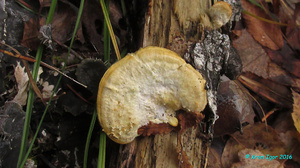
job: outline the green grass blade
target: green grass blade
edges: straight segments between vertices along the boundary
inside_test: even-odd
[[[124,0],[121,0],[121,7],[123,15],[123,17],[127,18],[125,17],[127,17],[127,13],[126,6]]]
[[[95,124],[97,117],[97,113],[96,108],[93,114],[89,129],[89,131],[87,137],[85,148],[84,154],[84,158],[83,167],[86,168],[87,168],[88,153],[90,142],[92,135],[92,134]]]
[[[254,0],[248,0],[248,1],[261,8],[262,10],[263,8],[259,3]]]
[[[41,126],[44,118],[49,106],[53,96],[57,89],[61,80],[62,76],[61,74],[51,96],[49,102],[46,107],[35,134],[33,139],[26,154],[25,155],[25,150],[27,142],[30,122],[33,103],[34,92],[30,89],[28,100],[26,116],[25,121],[23,134],[21,147],[19,156],[18,161],[18,167],[23,167],[32,149],[34,142],[36,139]],[[76,33],[78,29],[83,9],[84,4],[84,0],[82,0],[80,6],[77,19],[74,30],[70,45],[68,49],[67,59],[70,54],[71,50],[75,37]],[[41,59],[43,50],[43,45],[40,45],[37,51],[36,61],[37,59],[37,61],[34,66],[33,73],[33,78],[36,80]],[[47,18],[46,23],[47,24],[51,23],[55,10],[56,4],[57,4],[57,0],[53,0],[50,7],[49,13]],[[65,63],[62,71],[64,71],[66,63],[65,61]]]
[[[21,3],[21,2],[16,0],[15,2],[17,3],[25,9],[35,14],[40,14],[38,12],[32,9],[31,9],[25,5]],[[41,16],[43,16],[42,14]]]
[[[127,53],[127,49],[126,48],[122,50],[124,51],[121,52],[121,58],[125,57]]]
[[[70,44],[68,50],[68,56],[70,55],[71,49],[75,39],[77,31],[79,27],[82,14],[84,6],[85,0],[81,0],[80,6],[79,9],[77,18],[74,30]]]
[[[104,34],[104,62],[108,63],[107,64],[106,66],[108,67],[111,65],[110,62],[110,38],[112,34],[109,33],[111,33],[110,28],[111,27],[110,22],[105,21],[104,24],[104,30],[103,28]],[[100,168],[105,168],[105,159],[106,141],[106,134],[102,131],[101,130],[100,136],[99,149],[98,162],[97,167]],[[100,0],[101,6],[104,6],[103,10],[104,16],[105,14],[109,21],[109,12],[105,9],[109,8],[109,0],[106,0],[106,2],[105,4],[103,0]],[[120,59],[120,55],[119,58],[117,55],[118,60]],[[113,34],[113,36],[112,38],[115,36]],[[115,41],[114,40],[114,39],[111,40]]]
[[[55,87],[56,88],[54,88],[48,103],[45,109],[41,118],[38,126],[34,136],[31,143],[25,156],[23,160],[20,165],[20,167],[23,167],[33,147],[35,141],[37,137],[42,124],[45,116],[50,105],[53,97],[57,90],[62,77],[62,76],[61,74]]]
[[[99,150],[98,163],[97,168],[105,168],[105,160],[106,144],[106,134],[102,131],[101,130],[100,137],[100,143]]]
[[[31,117],[33,105],[34,97],[35,94],[31,86],[30,87],[27,102],[26,113],[25,117],[23,133],[21,142],[19,155],[18,160],[17,167],[20,167],[20,164],[24,157],[28,141],[29,130],[30,126]],[[40,64],[41,59],[43,50],[43,45],[40,44],[40,45],[38,48],[36,56],[36,63],[34,64],[33,71],[32,75],[35,82],[37,79],[38,71]]]
[[[57,4],[57,0],[52,0],[48,15],[46,22],[46,24],[50,24],[52,21],[55,11],[55,9]]]
[[[105,0],[100,0],[100,4],[102,8],[106,24],[107,24],[109,30],[110,36],[111,37],[115,52],[118,60],[122,59],[121,58],[120,53],[116,39],[112,28],[111,23],[109,19],[109,16],[108,11],[106,7],[106,5],[104,1]]]
[[[284,23],[280,23],[276,21],[274,21],[267,19],[264,18],[256,15],[248,11],[245,10],[241,11],[245,14],[246,14],[262,21],[269,23],[278,25],[283,26],[288,26],[288,25]]]
[[[24,127],[23,132],[22,139],[20,147],[19,157],[18,158],[17,167],[21,168],[20,166],[21,162],[26,158],[24,158],[27,145],[28,141],[29,130],[31,118],[33,104],[34,98],[34,94],[35,94],[32,88],[33,87],[30,87],[29,92],[27,103],[26,114],[24,123]],[[34,64],[32,75],[35,82],[37,80],[38,72],[42,56],[43,50],[43,46],[44,45],[40,44],[37,50],[36,57],[36,61]],[[51,3],[51,4],[48,16],[46,22],[46,24],[49,24],[52,20],[56,6],[57,2],[57,0],[53,0]]]

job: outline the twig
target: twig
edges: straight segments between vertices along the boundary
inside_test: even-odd
[[[87,88],[87,86],[77,81],[71,77],[70,77],[62,72],[56,68],[46,63],[41,61],[41,65],[46,67],[59,73],[67,78],[80,85],[84,87],[85,88]],[[0,53],[1,52],[7,55],[22,59],[28,61],[32,62],[36,62],[37,61],[33,58],[25,56],[23,56],[20,54],[19,53],[15,54],[14,54],[11,52],[0,49]],[[7,47],[12,48],[12,47],[8,45],[1,42],[1,44],[7,46]]]

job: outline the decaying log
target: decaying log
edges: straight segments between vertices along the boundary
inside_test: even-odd
[[[182,56],[187,51],[188,45],[199,40],[202,36],[207,16],[203,14],[210,6],[211,2],[210,0],[202,1],[196,1],[192,0],[188,1],[174,0],[153,0],[149,2],[148,10],[145,17],[144,33],[141,47],[150,46],[150,45],[168,48],[176,52]],[[116,167],[126,168],[124,167],[160,168],[188,167],[189,164],[196,168],[201,167],[205,167],[208,150],[208,144],[204,142],[200,132],[204,132],[199,125],[198,127],[189,128],[184,133],[180,134],[176,132],[172,132],[165,135],[158,135],[147,137],[139,137],[133,142],[129,144],[120,146],[118,161]],[[181,160],[184,151],[188,158],[188,164]],[[181,145],[177,143],[181,141]],[[177,150],[181,148],[181,152]]]

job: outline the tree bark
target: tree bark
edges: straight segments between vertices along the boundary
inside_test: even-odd
[[[152,46],[157,46],[171,49],[181,56],[186,52],[188,45],[200,40],[202,34],[204,29],[203,20],[205,20],[203,13],[210,7],[211,1],[209,0],[200,1],[191,0],[187,1],[177,0],[151,0],[149,3],[148,10],[145,16],[145,21],[142,45],[141,47]],[[202,131],[200,126],[197,127],[188,129],[182,134],[174,132],[164,135],[158,135],[147,137],[139,137],[131,143],[126,145],[120,145],[119,155],[117,163],[117,167],[124,168],[130,168],[134,167],[139,168],[164,168],[185,167],[189,167],[188,163],[183,163],[183,150],[188,157],[188,161],[191,165],[189,166],[197,168],[205,167],[208,153],[208,144],[203,141],[201,134]]]

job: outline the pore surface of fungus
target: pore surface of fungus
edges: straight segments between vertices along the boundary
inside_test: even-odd
[[[168,123],[173,126],[177,126],[178,122],[176,115],[176,110],[183,109],[188,112],[195,112],[199,113],[205,108],[207,101],[205,87],[205,81],[200,73],[194,69],[191,65],[186,63],[182,58],[172,51],[163,48],[155,47],[147,47],[139,50],[135,53],[131,53],[110,67],[106,72],[100,82],[97,101],[97,108],[99,121],[105,133],[113,140],[118,143],[125,144],[134,140],[138,135],[138,129],[150,123],[158,124],[163,123]]]

